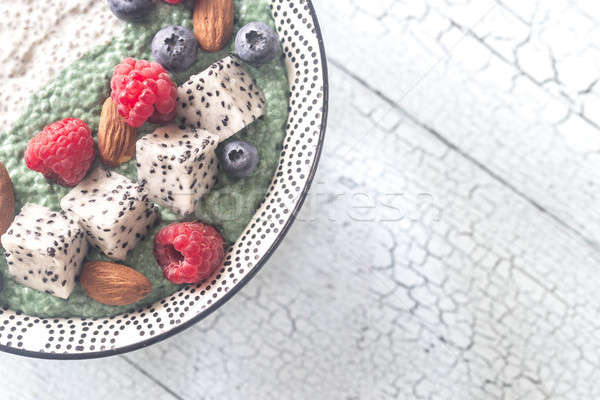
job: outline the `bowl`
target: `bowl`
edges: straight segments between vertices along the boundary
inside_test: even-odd
[[[324,139],[328,101],[328,84],[326,58],[322,38],[314,8],[310,0],[271,0],[271,8],[284,53],[290,84],[289,115],[283,147],[278,166],[265,198],[241,236],[229,249],[223,265],[212,277],[202,284],[183,287],[172,295],[142,309],[108,318],[38,318],[5,308],[0,309],[0,350],[24,356],[55,359],[84,359],[115,355],[145,347],[178,333],[206,317],[233,296],[258,272],[285,237],[303,203],[316,171]]]

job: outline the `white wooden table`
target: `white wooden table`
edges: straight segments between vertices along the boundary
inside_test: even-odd
[[[171,339],[147,349],[108,359],[74,362],[32,360],[0,354],[1,399],[315,399],[592,399],[600,397],[600,205],[597,199],[600,171],[600,5],[590,0],[315,0],[325,37],[330,62],[331,104],[327,144],[312,194],[286,241],[260,274],[240,294],[206,320]]]

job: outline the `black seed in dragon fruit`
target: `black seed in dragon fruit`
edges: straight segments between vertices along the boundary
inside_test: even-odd
[[[8,230],[1,238],[4,247],[8,268],[8,274],[18,282],[33,289],[58,297],[65,299],[69,297],[75,286],[76,277],[80,271],[83,260],[87,254],[88,246],[83,229],[79,226],[74,215],[64,211],[55,212],[43,206],[32,204],[26,204],[15,218]]]
[[[219,142],[219,136],[202,130],[192,130],[174,125],[169,125],[158,128],[154,133],[145,136],[138,140],[136,148],[136,155],[138,171],[138,180],[143,183],[151,199],[157,203],[167,207],[177,214],[184,215],[193,213],[196,208],[201,197],[212,189],[217,179],[218,163],[215,151]]]
[[[61,209],[74,213],[79,219],[79,223],[86,233],[89,243],[113,260],[125,260],[127,253],[143,240],[154,225],[158,216],[158,210],[148,198],[144,188],[125,177],[116,173],[107,171],[102,168],[97,168],[61,200]]]
[[[178,96],[177,115],[180,123],[191,128],[206,130],[219,136],[221,142],[248,126],[266,113],[266,99],[256,82],[243,66],[240,60],[235,56],[229,56],[211,65],[207,70],[191,77],[185,84],[178,88]]]

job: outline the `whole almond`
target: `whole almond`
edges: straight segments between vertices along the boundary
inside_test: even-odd
[[[4,165],[0,163],[0,235],[5,233],[13,221],[15,214],[15,210],[14,191],[11,179]]]
[[[152,291],[152,284],[144,275],[133,269],[116,263],[102,261],[88,262],[84,266],[80,278],[81,284],[89,296],[97,302],[109,305],[120,306],[136,303],[146,297]]]
[[[128,125],[118,112],[117,107],[110,97],[103,104],[98,132],[98,147],[100,158],[104,164],[111,167],[115,167],[132,159],[135,152],[137,134],[136,129]]]
[[[231,38],[233,33],[234,21],[234,9],[233,0],[195,0],[193,16],[193,23],[194,33],[202,49],[208,52],[216,52],[224,48]]]

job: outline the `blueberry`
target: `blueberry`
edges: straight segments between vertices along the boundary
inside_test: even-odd
[[[198,50],[198,43],[193,33],[188,29],[181,26],[170,25],[160,30],[154,37],[152,44],[152,55],[155,60],[168,70],[174,72],[181,72],[186,70],[196,61]]]
[[[241,178],[250,176],[256,169],[259,161],[258,152],[255,146],[247,142],[240,140],[234,140],[222,145],[218,152],[221,167],[230,177]]]
[[[238,56],[247,63],[258,66],[270,62],[275,56],[279,49],[277,33],[269,26],[261,22],[251,22],[240,29],[235,40],[235,50]]]
[[[128,21],[138,21],[146,17],[152,10],[155,4],[153,0],[108,0],[109,9],[119,18]]]

